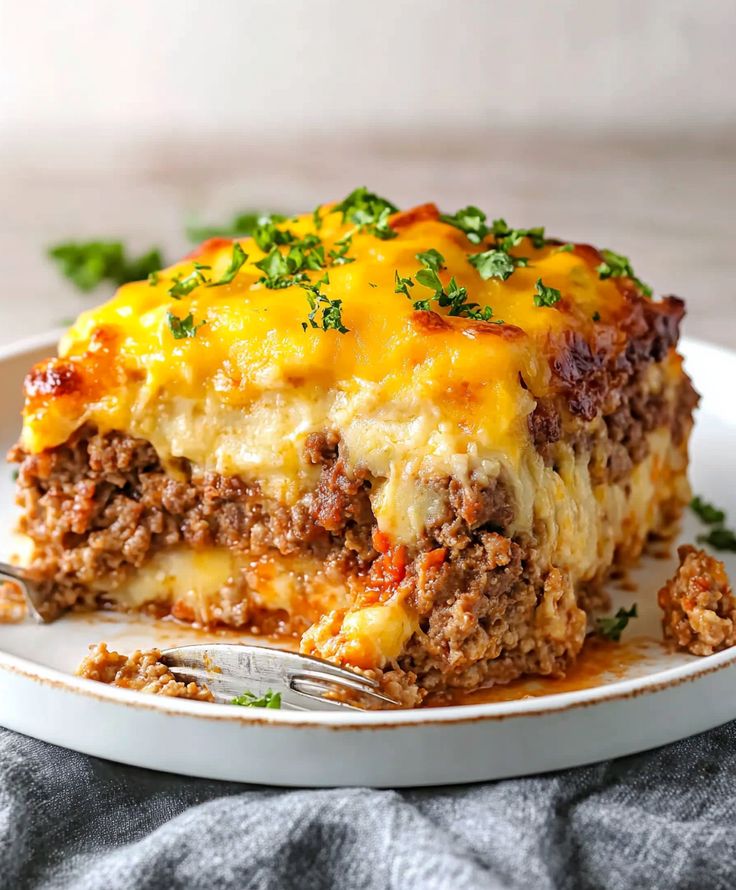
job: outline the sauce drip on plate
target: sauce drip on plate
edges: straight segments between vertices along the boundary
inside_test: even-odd
[[[435,707],[512,701],[527,698],[533,698],[596,687],[607,681],[624,678],[631,667],[645,659],[652,646],[652,640],[642,637],[623,642],[614,642],[592,635],[587,638],[582,651],[574,665],[569,669],[565,677],[546,677],[520,678],[511,682],[468,692],[463,690],[451,690],[435,696],[430,696],[424,703],[423,707]]]

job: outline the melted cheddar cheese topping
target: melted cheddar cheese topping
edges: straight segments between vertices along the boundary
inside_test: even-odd
[[[432,506],[430,494],[415,485],[417,479],[517,471],[529,442],[528,417],[538,396],[550,387],[550,354],[573,331],[589,341],[597,328],[617,337],[616,319],[625,312],[626,294],[615,279],[601,280],[596,268],[601,255],[584,245],[565,252],[550,244],[538,249],[526,238],[511,253],[529,260],[506,280],[482,278],[468,257],[489,247],[472,244],[463,232],[442,220],[432,204],[391,217],[396,236],[386,241],[343,220],[340,213],[324,207],[319,231],[311,214],[278,225],[298,238],[317,233],[327,256],[352,231],[346,262],[308,273],[309,282],[316,284],[327,270],[330,283],[318,285],[327,298],[341,300],[342,321],[348,332],[310,327],[308,292],[299,284],[274,290],[264,285],[258,263],[265,255],[251,238],[238,241],[248,258],[229,284],[209,288],[204,282],[178,300],[170,293],[173,283],[206,266],[208,282],[219,281],[232,261],[234,246],[229,239],[213,239],[151,282],[125,284],[111,301],[82,315],[60,343],[60,357],[36,368],[29,378],[22,444],[31,453],[58,446],[85,422],[103,431],[115,429],[151,440],[164,463],[184,457],[200,468],[259,482],[264,495],[290,504],[315,485],[317,469],[305,459],[304,442],[309,433],[336,429],[352,466],[366,469],[377,481],[371,500],[381,529],[407,541],[416,536]],[[432,298],[432,291],[416,280],[408,298],[396,290],[396,276],[414,278],[421,265],[416,256],[433,248],[445,259],[439,275],[445,288],[452,278],[468,292],[467,300],[493,309],[493,321],[451,316],[434,301],[431,312],[414,310],[413,301]],[[561,292],[561,300],[550,307],[534,304],[537,280]],[[170,313],[197,325],[195,336],[176,339],[170,325]]]

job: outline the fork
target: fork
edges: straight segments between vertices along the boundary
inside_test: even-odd
[[[352,693],[372,704],[397,706],[398,702],[378,691],[378,682],[352,671],[314,657],[262,646],[217,643],[191,645],[172,648],[162,651],[160,659],[177,679],[186,682],[205,683],[218,703],[229,703],[246,690],[259,697],[270,691],[280,693],[283,708],[291,710],[363,710],[346,702],[324,697],[331,692]]]
[[[167,649],[162,652],[161,660],[178,679],[186,682],[193,681],[206,684],[218,702],[229,703],[246,689],[259,696],[273,690],[280,693],[283,708],[293,710],[363,710],[349,703],[323,697],[330,692],[352,692],[372,704],[398,706],[397,702],[379,691],[377,681],[317,658],[268,647],[236,644],[198,644]],[[9,581],[21,587],[31,616],[39,623],[55,621],[61,610],[51,604],[36,584],[18,567],[0,561],[0,582]]]
[[[56,619],[62,610],[47,597],[36,583],[19,567],[2,562],[0,562],[0,582],[7,581],[16,585],[22,590],[30,615],[39,623],[47,623]]]

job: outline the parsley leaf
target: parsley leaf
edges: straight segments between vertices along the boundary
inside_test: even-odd
[[[707,544],[717,550],[736,552],[736,533],[732,530],[721,525],[718,525],[711,528],[708,533],[697,537],[697,542]]]
[[[284,221],[284,217],[278,215],[262,216],[251,233],[257,245],[264,253],[268,253],[277,245],[286,245],[295,241],[296,239],[293,233],[287,229],[281,229],[277,227],[277,223]]]
[[[576,246],[572,243],[565,243],[554,248],[554,253],[567,252],[573,252]]]
[[[443,290],[443,286],[436,269],[426,267],[417,271],[415,275],[416,282],[435,291],[437,297]]]
[[[152,273],[160,269],[164,264],[159,249],[153,249],[137,258],[129,258],[121,242],[92,241],[90,242],[68,242],[51,247],[48,252],[49,257],[59,264],[62,274],[75,284],[77,288],[85,292],[91,291],[104,281],[109,281],[119,286],[132,281],[144,280]]]
[[[398,208],[389,201],[369,191],[364,187],[358,187],[341,202],[334,207],[332,211],[342,213],[342,223],[349,221],[357,225],[360,231],[366,231],[383,240],[390,239],[396,237],[397,232],[389,226],[388,219],[390,215],[396,212]]]
[[[600,635],[612,641],[616,642],[620,641],[621,634],[628,624],[630,619],[638,617],[637,610],[637,605],[633,604],[630,610],[621,607],[613,617],[608,617],[598,618],[596,622],[596,632]]]
[[[417,283],[433,291],[433,295],[430,299],[416,300],[413,304],[413,308],[418,311],[430,311],[432,299],[441,307],[450,309],[447,315],[485,321],[491,321],[493,314],[490,306],[481,307],[478,303],[467,301],[467,289],[458,285],[453,276],[445,289],[437,272],[445,265],[445,258],[437,251],[433,249],[426,252],[417,254],[417,258],[425,267],[417,271],[414,277]],[[402,278],[396,270],[395,275],[395,293],[402,293],[410,299],[409,289],[415,285],[411,278]],[[500,320],[494,323],[503,324]]]
[[[285,257],[275,245],[264,258],[254,264],[258,268],[265,274],[259,279],[267,288],[276,289],[287,287],[296,282]],[[302,279],[307,277],[302,275]]]
[[[427,251],[416,254],[416,257],[425,268],[438,272],[443,267],[445,262],[444,258],[437,250],[432,248]]]
[[[524,238],[528,238],[535,249],[541,249],[546,245],[547,241],[545,237],[545,227],[540,227],[511,229],[504,219],[498,219],[493,221],[491,230],[496,240],[497,245],[503,250],[507,251],[521,243]]]
[[[352,235],[348,234],[340,240],[335,242],[335,249],[331,249],[328,254],[332,265],[344,265],[354,262],[355,258],[346,256],[351,246],[352,240]]]
[[[228,237],[249,236],[253,235],[257,227],[267,220],[280,223],[287,218],[279,214],[270,214],[253,211],[245,211],[234,216],[230,223],[223,226],[191,226],[186,229],[187,237],[193,242],[198,243],[214,237]]]
[[[320,291],[320,285],[329,283],[329,277],[326,273],[323,278],[314,284],[304,284],[300,285],[307,291],[307,297],[310,307],[307,323],[303,322],[302,327],[305,332],[309,326],[314,329],[335,330],[343,334],[348,333],[349,329],[342,322],[342,299],[331,299]]]
[[[553,307],[561,298],[561,293],[558,289],[544,285],[540,277],[535,285],[534,305],[538,307]]]
[[[691,510],[706,524],[711,525],[715,525],[724,523],[726,518],[726,512],[705,501],[700,496],[694,496],[690,504]]]
[[[695,496],[689,506],[704,524],[712,526],[707,533],[697,537],[697,542],[707,544],[717,550],[736,551],[736,533],[725,526],[726,512],[703,500],[700,496]]]
[[[467,256],[468,260],[477,270],[483,281],[494,277],[503,280],[508,279],[515,269],[520,266],[525,266],[529,263],[527,259],[514,257],[502,250],[495,249]]]
[[[395,270],[395,293],[399,294],[403,293],[408,298],[410,298],[409,289],[414,287],[414,281],[409,277],[400,277],[398,270]]]
[[[277,709],[281,709],[281,693],[275,693],[269,689],[262,696],[258,697],[254,693],[247,691],[231,700],[231,704],[246,707],[262,708]]]
[[[209,270],[211,267],[195,262],[193,270],[187,275],[183,277],[175,277],[171,286],[168,291],[169,295],[178,300],[188,295],[195,289],[201,285],[208,283],[209,279],[203,274],[205,270]]]
[[[232,258],[230,264],[218,281],[209,283],[207,287],[216,287],[228,284],[232,282],[240,269],[247,260],[248,256],[243,250],[240,244],[234,242]]]
[[[440,214],[440,220],[461,230],[471,242],[478,245],[490,231],[486,224],[486,214],[477,207],[470,205],[452,214]]]
[[[628,258],[613,251],[606,249],[600,250],[604,261],[596,267],[600,279],[603,280],[610,278],[627,277],[634,281],[646,296],[651,296],[653,292],[652,288],[641,281],[635,274]]]
[[[168,311],[167,318],[169,327],[175,339],[184,339],[196,337],[198,330],[207,322],[203,321],[195,325],[193,316],[190,311],[183,319]]]

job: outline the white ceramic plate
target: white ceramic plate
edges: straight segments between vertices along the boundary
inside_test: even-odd
[[[640,615],[630,633],[652,637],[641,658],[606,676],[593,688],[507,702],[388,713],[309,713],[253,710],[156,697],[106,686],[71,675],[90,643],[103,639],[123,651],[151,644],[166,646],[203,637],[178,627],[105,615],[65,618],[43,628],[32,624],[0,625],[0,724],[62,746],[125,763],[201,777],[285,785],[337,786],[344,785],[403,786],[468,782],[557,769],[636,752],[700,732],[736,717],[736,648],[704,659],[666,652],[656,641],[660,634],[656,591],[675,563],[649,558],[634,575],[636,594],[613,589],[614,608],[637,601]],[[692,445],[692,479],[695,491],[713,499],[735,518],[734,457],[736,450],[736,402],[730,394],[730,383],[736,379],[736,354],[702,343],[686,342],[687,369],[704,396]],[[18,433],[21,380],[32,363],[52,353],[53,339],[48,336],[0,351],[0,448],[10,447]],[[13,523],[11,470],[0,473],[0,549],[6,557],[17,547],[10,532]],[[695,518],[687,515],[681,539],[692,541],[699,530]],[[736,578],[736,561],[731,554],[729,569]]]

